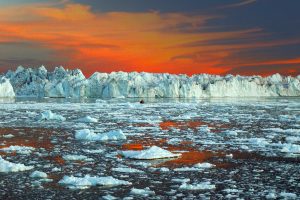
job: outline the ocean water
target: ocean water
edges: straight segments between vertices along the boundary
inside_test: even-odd
[[[15,172],[0,172],[0,199],[110,199],[114,198],[137,199],[216,199],[229,198],[238,199],[288,198],[295,199],[300,198],[300,98],[289,98],[225,98],[203,99],[144,99],[144,104],[139,103],[140,99],[50,99],[19,98],[18,99],[0,99],[0,155],[7,161],[35,167],[30,170]],[[156,146],[181,155],[177,158],[172,158],[149,160],[135,160],[123,157],[122,150],[146,150],[152,146]],[[123,185],[114,185],[107,183],[80,187],[59,183],[65,176],[83,177],[86,175],[104,177],[109,176],[132,183]],[[75,139],[76,130],[88,129],[98,134],[120,129],[126,136],[126,140],[93,141]],[[63,116],[67,120],[41,120],[40,114],[48,110],[55,114]],[[43,171],[48,175],[48,179],[31,177],[32,171]],[[81,122],[77,120],[87,116],[95,118],[97,122]],[[210,168],[197,168],[198,163],[212,163]],[[19,146],[22,150],[3,150],[12,146]],[[133,188],[142,189],[138,195]],[[24,147],[34,147],[29,151]],[[73,159],[67,159],[71,154]]]

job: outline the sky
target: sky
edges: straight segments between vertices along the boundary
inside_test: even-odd
[[[59,66],[72,69],[80,68],[87,77],[96,71],[102,72],[125,71],[184,74],[192,75],[202,73],[216,74],[266,75],[277,73],[294,76],[300,74],[300,1],[295,0],[184,0],[40,0],[0,0],[0,73],[15,68],[20,65],[27,67],[37,67],[44,65],[49,69]]]

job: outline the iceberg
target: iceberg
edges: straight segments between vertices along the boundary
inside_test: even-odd
[[[146,197],[148,197],[150,195],[155,195],[155,192],[149,189],[151,188],[147,187],[143,189],[132,188],[130,192],[130,194],[135,195]]]
[[[4,159],[0,156],[0,172],[4,172],[6,173],[10,172],[14,172],[30,170],[34,168],[33,166],[25,166],[24,164],[14,163],[8,161]]]
[[[38,120],[46,120],[44,121],[50,120],[65,121],[66,119],[66,118],[58,114],[53,113],[51,110],[47,110],[43,112],[39,115],[38,114],[38,118],[37,116]]]
[[[35,171],[31,173],[30,177],[33,178],[46,178],[49,176],[44,172],[39,171]]]
[[[12,145],[12,146],[1,148],[0,147],[0,151],[9,152],[14,152],[22,154],[29,154],[36,149],[33,147],[28,146],[24,146]]]
[[[10,82],[9,79],[4,78],[6,77],[1,77],[0,75],[0,95],[1,99],[3,97],[15,97],[15,95],[13,87]]]
[[[153,146],[146,150],[136,151],[132,150],[126,151],[122,151],[121,153],[124,157],[133,159],[148,160],[157,159],[168,158],[172,158],[181,156],[181,154],[175,154],[169,151],[156,146]]]
[[[106,133],[95,133],[92,131],[88,129],[84,129],[80,130],[77,130],[75,134],[75,138],[79,140],[83,140],[98,141],[118,140],[126,140],[126,136],[125,135],[122,131],[123,130],[113,130]]]
[[[14,71],[8,71],[2,79],[0,86],[0,96],[19,96],[42,97],[87,97],[103,99],[104,98],[126,98],[130,97],[145,98],[182,98],[219,97],[240,97],[285,96],[300,96],[300,74],[296,77],[288,76],[283,76],[279,74],[275,74],[267,77],[255,76],[226,75],[226,76],[203,74],[196,74],[192,76],[163,73],[129,72],[118,72],[104,73],[96,72],[88,78],[84,76],[80,69],[71,70],[61,67],[57,67],[51,72],[47,70],[44,66],[37,68],[25,68],[20,66]]]
[[[59,182],[59,184],[66,185],[68,188],[73,189],[86,189],[92,186],[100,185],[103,186],[112,186],[127,185],[131,185],[131,183],[127,181],[117,179],[110,176],[104,177],[99,177],[95,176],[85,175],[84,177],[64,176]]]
[[[195,184],[191,184],[183,183],[179,188],[179,189],[184,190],[212,190],[216,188],[215,185],[214,185],[209,182],[200,182],[202,183]]]
[[[88,116],[86,116],[77,120],[78,122],[87,123],[95,123],[99,121],[95,118]]]

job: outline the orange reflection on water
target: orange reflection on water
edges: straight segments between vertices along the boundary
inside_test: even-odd
[[[170,130],[172,128],[176,128],[181,130],[192,129],[196,129],[201,126],[204,125],[208,125],[207,123],[200,121],[196,121],[190,120],[192,121],[164,121],[160,123],[160,128],[163,130]]]
[[[143,150],[144,149],[142,144],[136,143],[131,143],[127,144],[123,144],[121,148],[123,150]]]
[[[58,155],[56,156],[49,156],[45,157],[45,159],[56,162],[57,163],[61,165],[64,165],[65,164],[65,160],[60,156]]]
[[[163,130],[169,130],[173,128],[179,129],[180,130],[184,130],[191,129],[195,131],[196,130],[200,127],[202,126],[206,126],[210,127],[211,132],[219,132],[223,129],[228,129],[232,125],[228,124],[223,124],[217,123],[219,124],[205,122],[198,120],[189,120],[187,121],[164,121],[159,124],[160,128]]]
[[[24,146],[28,146],[36,148],[43,148],[48,149],[48,150],[53,148],[53,144],[51,144],[51,140],[50,138],[53,133],[54,130],[42,128],[0,128],[0,135],[2,136],[4,135],[11,134],[15,137],[7,138],[0,137],[0,141],[5,143],[5,145],[1,147],[8,147],[12,145]]]
[[[184,152],[182,153],[181,157],[178,158],[173,160],[165,161],[167,162],[160,164],[163,166],[172,168],[173,167],[184,166],[188,166],[203,162],[205,162],[215,156],[216,156],[214,153],[206,151],[200,151],[192,150],[194,151]]]

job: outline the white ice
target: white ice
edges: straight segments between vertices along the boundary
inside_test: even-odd
[[[130,194],[135,195],[142,196],[146,197],[151,195],[155,195],[155,192],[149,189],[151,188],[147,187],[143,189],[132,188],[130,192]]]
[[[62,67],[58,67],[52,72],[48,72],[44,66],[37,69],[28,68],[26,69],[21,66],[15,71],[9,71],[5,74],[6,79],[2,79],[0,86],[0,94],[6,96],[14,96],[14,92],[18,96],[53,97],[85,97],[104,98],[145,97],[174,97],[172,98],[185,97],[219,97],[274,96],[300,96],[300,77],[283,76],[276,74],[267,77],[255,76],[238,76],[228,75],[224,76],[204,74],[198,74],[190,77],[186,75],[157,74],[153,73],[121,72],[103,73],[95,72],[92,76],[87,79],[79,69],[71,70],[66,70]]]
[[[211,190],[215,189],[215,185],[214,185],[209,182],[200,182],[202,183],[193,184],[183,183],[179,188],[179,189],[184,190]]]
[[[117,168],[112,168],[112,171],[124,173],[144,173],[144,171],[128,167],[115,167]]]
[[[61,115],[53,113],[51,110],[47,110],[43,112],[39,115],[38,114],[38,118],[37,116],[38,120],[51,120],[64,121],[67,119]]]
[[[153,146],[148,149],[139,151],[135,151],[131,150],[127,151],[121,151],[121,153],[124,157],[134,159],[142,159],[147,160],[156,159],[169,158],[178,157],[182,155],[180,154],[175,154],[169,151],[156,146]]]
[[[77,120],[78,122],[89,123],[95,123],[99,121],[95,118],[88,116],[86,116]]]
[[[10,152],[14,152],[22,154],[30,154],[31,152],[35,150],[35,148],[34,147],[24,146],[11,145],[11,146],[3,148],[0,149],[1,151]]]
[[[81,140],[99,141],[116,140],[125,140],[126,138],[125,134],[121,131],[123,130],[113,130],[106,133],[95,133],[94,131],[87,129],[83,129],[81,130],[77,130],[75,134],[75,138]]]
[[[48,176],[45,172],[39,171],[35,171],[31,173],[30,177],[35,178],[47,178]]]
[[[117,179],[110,176],[105,177],[101,177],[95,176],[85,175],[84,177],[64,176],[59,182],[59,184],[66,185],[68,188],[73,189],[86,189],[92,186],[100,185],[103,186],[110,186],[127,185],[131,185],[131,183],[127,181]]]
[[[14,163],[8,161],[4,159],[0,156],[0,172],[6,172],[6,173],[10,172],[14,172],[30,170],[34,168],[33,166],[25,166],[24,164]]]

